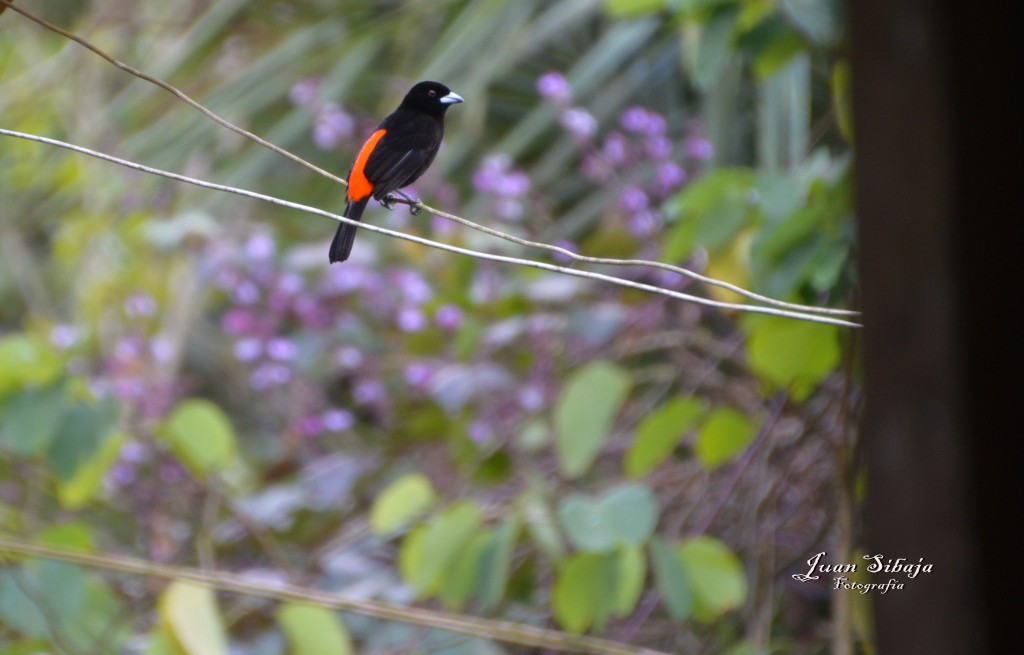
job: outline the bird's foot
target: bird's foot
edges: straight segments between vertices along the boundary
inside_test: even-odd
[[[394,192],[403,199],[405,203],[409,206],[410,215],[417,215],[421,213],[421,208],[417,206],[420,202],[419,198],[414,198],[401,191]],[[392,209],[399,201],[394,195],[390,194],[380,201],[383,206],[388,209]]]

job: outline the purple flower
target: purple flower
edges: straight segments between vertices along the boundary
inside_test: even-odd
[[[313,416],[304,416],[299,423],[299,430],[302,435],[308,437],[314,437],[323,433],[325,427],[322,416],[311,415]]]
[[[430,363],[421,362],[414,362],[406,366],[404,373],[404,379],[411,387],[422,388],[427,384],[433,376],[434,372],[434,368]]]
[[[644,130],[643,130],[646,135],[653,137],[661,136],[665,133],[667,125],[665,119],[661,114],[652,111],[648,111],[647,116],[647,123]]]
[[[319,94],[320,80],[316,77],[307,77],[294,84],[289,93],[289,98],[293,104],[300,106],[308,106],[314,103]]]
[[[385,399],[386,395],[386,390],[384,386],[380,381],[368,379],[359,381],[353,390],[353,398],[357,403],[365,405],[378,403]]]
[[[687,156],[697,161],[708,161],[713,157],[714,153],[713,145],[706,139],[701,137],[687,138],[685,147]]]
[[[660,217],[654,212],[645,210],[630,215],[628,219],[628,225],[631,232],[636,236],[642,238],[647,237],[655,233],[658,229],[660,225]]]
[[[245,280],[236,287],[232,295],[234,301],[242,305],[251,305],[259,301],[261,295],[259,287],[251,281]]]
[[[156,300],[148,294],[139,292],[131,295],[124,302],[124,307],[126,314],[130,317],[147,317],[152,316],[156,313],[158,306]]]
[[[520,171],[512,171],[498,179],[493,191],[498,195],[509,197],[518,197],[528,193],[530,186],[530,182],[528,176],[524,173]]]
[[[498,198],[494,204],[494,210],[498,217],[504,220],[515,221],[521,218],[524,212],[523,204],[518,199],[510,198]]]
[[[427,327],[427,320],[423,313],[418,307],[410,306],[406,306],[398,310],[396,318],[396,323],[400,330],[404,332],[419,332],[423,330]]]
[[[188,475],[186,470],[182,464],[178,461],[170,460],[162,463],[159,469],[160,479],[166,483],[177,483],[187,479]]]
[[[142,347],[140,340],[135,337],[127,337],[116,344],[114,350],[114,358],[121,362],[126,362],[137,359],[141,355]]]
[[[361,351],[357,348],[353,346],[344,346],[338,350],[335,356],[335,361],[339,367],[348,370],[353,370],[359,367],[364,362],[364,357]]]
[[[634,186],[630,186],[623,189],[619,197],[619,204],[622,209],[630,213],[636,213],[646,210],[649,206],[649,199],[646,193],[640,188]]]
[[[535,412],[542,408],[544,403],[544,395],[542,389],[534,385],[530,385],[521,389],[518,394],[518,402],[523,409],[530,412]]]
[[[395,273],[393,277],[396,285],[406,300],[411,303],[416,304],[421,304],[430,300],[433,295],[433,291],[431,287],[419,272],[411,270],[401,270]]]
[[[165,337],[157,336],[152,339],[149,344],[149,352],[154,361],[161,363],[166,363],[170,361],[174,353],[174,350],[170,340]]]
[[[277,337],[272,339],[268,342],[266,347],[267,355],[272,359],[283,361],[287,361],[291,360],[295,357],[297,350],[295,343],[289,339]]]
[[[137,468],[133,463],[119,461],[107,471],[107,480],[110,485],[116,487],[123,487],[131,485],[137,478]]]
[[[317,147],[324,150],[331,150],[338,146],[341,141],[352,136],[355,129],[355,123],[351,116],[335,104],[327,104],[317,116],[313,132],[313,140]]]
[[[539,95],[558,104],[567,104],[571,99],[571,89],[566,79],[561,73],[552,71],[538,77],[536,85]]]
[[[276,245],[273,239],[270,235],[261,232],[256,234],[249,238],[244,247],[245,255],[249,261],[269,259],[273,257],[276,251]]]
[[[449,331],[454,331],[461,325],[463,318],[463,311],[456,305],[450,304],[446,304],[441,306],[435,311],[434,320],[437,325],[444,330]]]
[[[634,106],[625,110],[620,117],[620,124],[626,131],[636,133],[647,133],[649,128],[650,120],[650,113],[646,108],[639,106]]]
[[[322,415],[322,422],[325,429],[334,432],[340,432],[350,429],[355,423],[355,419],[351,412],[341,409],[333,408],[325,411]]]
[[[132,463],[140,463],[146,460],[148,453],[146,447],[138,441],[133,440],[125,443],[121,448],[119,454],[119,458],[125,462]]]
[[[650,158],[656,160],[666,160],[671,154],[673,147],[672,141],[666,137],[662,136],[655,136],[648,139],[645,145],[645,151]]]
[[[300,292],[305,286],[305,279],[299,274],[292,272],[283,273],[278,279],[277,284],[277,289],[282,293],[289,295],[294,295]]]
[[[65,324],[53,327],[50,334],[50,339],[54,346],[62,350],[70,348],[77,344],[81,337],[81,330],[74,326]]]
[[[250,384],[255,391],[262,391],[274,386],[279,386],[288,383],[292,376],[291,370],[286,366],[274,363],[268,363],[260,366],[250,375]]]
[[[714,150],[713,146],[704,136],[702,123],[698,120],[690,120],[686,125],[685,132],[686,130],[685,151],[687,156],[692,159],[701,162],[710,160],[714,154]]]
[[[576,244],[566,239],[556,240],[553,245],[557,246],[574,254],[578,253],[578,248]],[[553,254],[553,259],[560,264],[567,264],[575,261],[572,258],[561,253],[557,252]]]
[[[474,443],[481,444],[490,441],[493,437],[493,430],[490,425],[480,420],[476,420],[471,423],[468,428],[468,436]]]
[[[605,136],[605,140],[602,149],[602,153],[609,164],[619,164],[625,162],[629,156],[629,144],[625,136],[617,131],[612,131]]]
[[[586,109],[579,107],[573,107],[562,111],[560,118],[560,123],[564,128],[578,138],[585,140],[590,138],[596,133],[597,127],[597,121]]]
[[[686,181],[687,177],[685,171],[679,166],[673,162],[667,161],[659,165],[657,172],[657,181],[659,189],[662,194],[666,194],[683,185]]]
[[[502,179],[511,166],[511,159],[506,155],[499,154],[487,156],[481,163],[481,166],[474,174],[472,179],[474,187],[477,191],[486,193],[494,192],[501,182]]]

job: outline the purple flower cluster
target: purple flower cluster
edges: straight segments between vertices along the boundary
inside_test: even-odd
[[[314,76],[299,81],[291,89],[289,97],[293,104],[308,110],[314,116],[313,141],[318,148],[325,150],[333,150],[353,136],[356,130],[356,121],[336,103],[324,101],[321,92],[321,81]]]
[[[713,157],[713,147],[703,135],[699,120],[690,120],[680,129],[670,124],[664,116],[646,107],[636,105],[625,109],[619,117],[618,129],[609,130],[597,143],[598,125],[593,116],[584,108],[570,106],[571,92],[564,76],[557,72],[548,72],[537,80],[537,93],[560,108],[559,123],[566,131],[583,144],[584,154],[580,164],[583,175],[596,183],[618,189],[617,208],[628,229],[641,240],[652,237],[661,229],[662,218],[657,208],[660,202],[681,188],[700,166]]]
[[[560,109],[559,122],[561,126],[582,142],[587,142],[595,135],[598,127],[596,119],[587,109],[579,106],[571,106],[572,96],[571,88],[568,82],[561,73],[553,71],[545,74],[537,79],[537,91],[542,97],[556,105]]]
[[[493,200],[492,209],[496,215],[503,219],[511,221],[519,220],[523,215],[525,210],[523,200],[530,190],[530,180],[524,172],[512,168],[511,159],[504,155],[493,155],[484,159],[480,167],[474,174],[472,179],[473,185],[477,192],[491,196]]]

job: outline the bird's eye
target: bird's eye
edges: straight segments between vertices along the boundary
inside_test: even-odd
[[[431,97],[436,97],[437,93],[435,90],[429,90],[428,92],[428,96]]]

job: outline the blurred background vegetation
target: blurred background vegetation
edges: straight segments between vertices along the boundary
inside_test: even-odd
[[[839,563],[855,549],[857,358],[850,332],[835,327],[725,312],[545,272],[478,261],[367,233],[360,235],[351,262],[327,266],[333,222],[143,174],[41,144],[0,138],[0,530],[47,543],[248,574],[337,592],[580,632],[672,653],[818,653],[871,643],[864,598],[792,580],[809,556],[826,549]],[[216,113],[342,176],[368,132],[420,78],[441,80],[467,100],[449,113],[445,148],[413,192],[429,204],[507,231],[596,256],[641,257],[682,264],[778,298],[821,305],[849,306],[855,274],[844,19],[838,0],[444,0],[436,2],[232,0],[65,0],[18,3],[193,96]],[[0,649],[5,653],[456,653],[534,652],[515,646],[341,614],[92,571],[69,563],[3,559],[0,577]],[[9,10],[0,17],[0,127],[56,138],[166,169],[339,212],[344,189],[204,118],[172,97]],[[485,251],[548,258],[433,217],[372,207],[364,220]],[[735,300],[674,274],[618,268],[617,275],[692,293]]]

